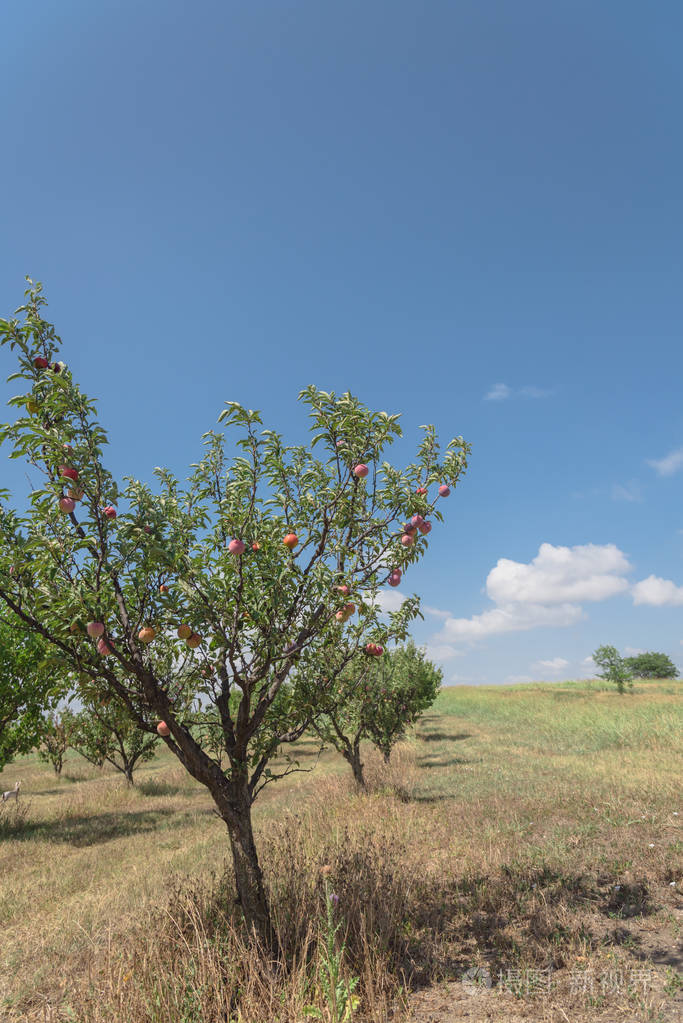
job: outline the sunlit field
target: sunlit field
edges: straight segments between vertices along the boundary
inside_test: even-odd
[[[326,899],[335,894],[340,976],[346,985],[358,978],[347,1017],[359,1020],[471,1021],[476,1020],[677,1020],[681,1010],[681,695],[680,682],[637,683],[634,694],[621,696],[597,683],[444,689],[412,737],[397,748],[388,769],[367,749],[368,793],[356,792],[348,766],[330,750],[318,759],[313,739],[299,742],[300,772],[268,787],[255,804],[257,838],[282,945],[307,951],[285,970],[268,970],[242,943],[232,894],[227,834],[207,795],[164,749],[139,770],[134,790],[111,770],[98,771],[70,752],[60,779],[34,755],[9,765],[0,777],[0,790],[22,780],[21,798],[0,808],[0,1019],[60,1021],[243,1021],[333,1019],[325,955]]]

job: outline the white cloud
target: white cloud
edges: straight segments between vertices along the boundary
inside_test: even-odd
[[[576,624],[584,615],[582,603],[607,599],[628,589],[628,581],[623,574],[631,569],[623,552],[613,544],[564,547],[544,543],[540,546],[538,554],[529,564],[501,558],[487,576],[486,592],[496,606],[469,618],[446,617],[442,630],[433,637],[434,644],[454,644],[479,640],[491,635],[534,629],[540,627],[566,627]]]
[[[399,610],[403,603],[407,598],[405,594],[396,589],[383,589],[377,594],[376,603],[380,608],[382,612],[387,614]]]
[[[525,631],[542,626],[549,627],[560,627],[572,625],[579,621],[583,614],[581,607],[569,604],[548,607],[538,604],[511,604],[504,607],[499,607],[468,618],[450,618],[445,621],[443,628],[436,638],[447,642],[468,641],[482,639],[490,635],[519,631]]]
[[[627,589],[629,581],[621,574],[630,570],[628,559],[614,544],[558,547],[545,543],[540,546],[538,555],[528,564],[501,558],[487,577],[486,589],[489,596],[499,605],[515,602],[551,605],[574,602],[603,600]]]
[[[423,606],[421,609],[424,613],[437,618],[446,619],[450,617],[450,612],[429,606]]]
[[[503,383],[496,383],[485,396],[484,400],[498,401],[506,399],[510,397],[512,392],[510,387]]]
[[[646,652],[642,649],[629,646],[626,646],[624,651],[626,656],[637,656]]]
[[[537,399],[546,397],[554,393],[550,390],[544,389],[531,385],[527,385],[515,390],[504,383],[497,383],[484,395],[484,400],[491,401],[500,401],[508,399],[512,397],[517,397]]]
[[[463,651],[458,649],[452,645],[448,644],[432,644],[428,643],[426,646],[426,652],[429,659],[433,661],[440,662],[446,661],[462,655]]]
[[[612,499],[617,501],[634,502],[638,502],[642,501],[642,495],[639,483],[635,480],[625,485],[617,484],[612,484],[611,495]]]
[[[569,661],[561,657],[554,657],[556,658],[545,660],[539,660],[532,666],[534,669],[539,671],[546,670],[552,673],[558,673],[565,669],[569,665]]]
[[[674,450],[661,459],[648,460],[648,464],[661,476],[671,476],[683,467],[683,447]]]
[[[633,586],[631,591],[635,605],[664,606],[668,605],[675,606],[683,605],[683,586],[678,586],[672,581],[651,575]]]

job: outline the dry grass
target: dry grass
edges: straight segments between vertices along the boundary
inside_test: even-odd
[[[314,1005],[328,1017],[323,989],[325,890],[320,868],[328,863],[345,945],[344,976],[359,977],[357,1020],[434,1020],[674,1020],[680,962],[680,774],[675,757],[682,685],[647,685],[628,697],[579,685],[445,690],[413,740],[396,750],[389,767],[368,753],[369,793],[357,794],[345,763],[326,752],[315,772],[293,776],[266,791],[256,811],[258,841],[287,967],[275,972],[244,941],[235,912],[225,833],[206,795],[165,752],[140,772],[140,786],[133,793],[117,778],[69,758],[60,781],[32,757],[7,768],[2,779],[23,781],[20,805],[0,812],[0,1019],[126,1023],[299,1022]],[[465,969],[484,966],[496,982],[490,991],[467,990],[459,980]],[[528,990],[530,976],[551,967],[554,989],[548,996]],[[572,990],[579,968],[595,977],[594,992]],[[651,969],[646,983],[627,985],[635,967]],[[604,979],[621,971],[628,980],[603,992]],[[301,765],[315,761],[311,741],[301,743]]]

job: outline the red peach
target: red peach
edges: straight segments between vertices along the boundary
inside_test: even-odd
[[[62,497],[59,501],[59,507],[62,512],[66,514],[69,514],[73,512],[75,508],[75,500],[69,497]]]
[[[400,586],[402,576],[400,570],[395,570],[391,572],[388,578],[388,582],[390,586],[395,587]]]
[[[416,489],[416,494],[422,496],[426,496],[428,492],[427,488],[425,487],[420,487]]]
[[[87,624],[86,630],[89,636],[93,638],[98,638],[102,636],[105,630],[105,627],[103,623],[97,621],[93,621]]]
[[[144,626],[139,632],[138,637],[141,642],[146,644],[151,643],[154,639],[156,635],[155,629],[151,626]]]
[[[350,592],[350,588],[345,584],[341,585],[338,585],[336,588],[338,592],[345,596],[348,596]]]
[[[38,369],[44,369],[48,367],[49,363],[47,359],[41,356],[39,356],[34,359],[34,366]]]
[[[103,512],[106,518],[112,520],[116,519],[117,515],[117,511],[112,505],[105,507]]]
[[[283,540],[283,544],[291,550],[295,548],[299,542],[298,536],[294,533],[290,533],[285,536]]]
[[[419,527],[425,522],[424,518],[419,514],[414,514],[411,520],[412,525]]]
[[[368,466],[362,463],[360,463],[354,467],[353,472],[356,477],[362,479],[367,477],[369,472]]]
[[[256,552],[260,550],[260,545],[258,542],[254,542],[253,544],[252,542],[252,549],[255,553]]]
[[[170,729],[168,725],[164,721],[160,721],[157,726],[157,731],[160,736],[164,737],[168,737],[170,734]]]
[[[445,498],[449,496],[451,492],[449,487],[443,483],[439,488],[438,492],[441,497]]]
[[[408,547],[413,545],[413,536],[406,533],[401,538],[401,542],[403,546]]]
[[[422,535],[426,535],[430,532],[432,528],[432,524],[426,521],[421,524],[419,528]]]
[[[177,636],[183,640],[187,640],[192,635],[192,631],[191,627],[187,624],[181,624],[177,630]]]
[[[159,590],[160,594],[165,594],[169,592],[169,588],[167,584],[162,584],[159,586]]]
[[[235,538],[228,544],[228,549],[232,554],[237,555],[241,555],[247,547],[242,540]]]
[[[78,480],[79,473],[76,469],[65,465],[60,465],[59,468],[60,476],[73,480],[74,482]]]
[[[111,647],[105,639],[102,638],[98,640],[97,649],[98,653],[102,656],[106,656],[114,652]]]

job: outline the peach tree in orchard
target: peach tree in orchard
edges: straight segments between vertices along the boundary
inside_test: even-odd
[[[389,762],[392,749],[436,699],[442,680],[442,671],[429,660],[423,651],[410,642],[387,652],[366,671],[358,658],[351,662],[339,677],[336,696],[342,697],[330,701],[329,710],[313,720],[313,727],[324,743],[333,746],[349,764],[358,785],[364,787],[365,781],[361,756],[361,741],[370,741],[383,755],[385,762]]]
[[[46,646],[40,636],[21,626],[12,615],[7,614],[0,607],[0,771],[18,754],[26,753],[39,741],[44,711],[56,703],[60,694],[54,679],[44,668]]]
[[[94,402],[81,391],[61,355],[61,341],[44,317],[41,286],[29,284],[25,303],[10,321],[0,321],[0,342],[15,353],[19,365],[11,378],[21,391],[10,402],[18,417],[0,431],[11,457],[24,459],[33,485],[26,512],[0,502],[0,565],[14,568],[0,573],[0,604],[25,627],[44,638],[63,667],[121,705],[143,732],[158,733],[191,775],[208,788],[229,835],[239,903],[249,930],[275,953],[277,949],[252,829],[251,807],[262,787],[297,766],[275,756],[303,734],[322,707],[347,696],[338,680],[349,663],[363,651],[369,666],[389,642],[403,637],[420,606],[414,597],[384,620],[375,601],[380,587],[398,584],[403,573],[426,552],[431,524],[441,520],[440,503],[465,471],[468,446],[458,437],[441,453],[433,428],[425,426],[414,461],[401,470],[385,460],[386,449],[401,434],[397,416],[372,412],[349,393],[338,396],[307,387],[299,396],[310,415],[312,435],[308,446],[288,446],[277,432],[263,428],[259,414],[228,401],[218,420],[223,428],[204,435],[204,452],[183,485],[166,469],[156,469],[156,487],[129,478],[117,484],[103,462],[106,434],[97,420]],[[226,755],[223,766],[202,744],[193,719],[212,705],[221,723]]]
[[[134,721],[124,706],[117,700],[113,700],[99,691],[100,687],[95,680],[93,693],[86,697],[78,712],[66,711],[62,714],[61,723],[68,733],[68,745],[93,765],[100,767],[107,763],[123,774],[128,784],[133,786],[135,768],[154,757],[159,739],[157,735],[142,730]]]

